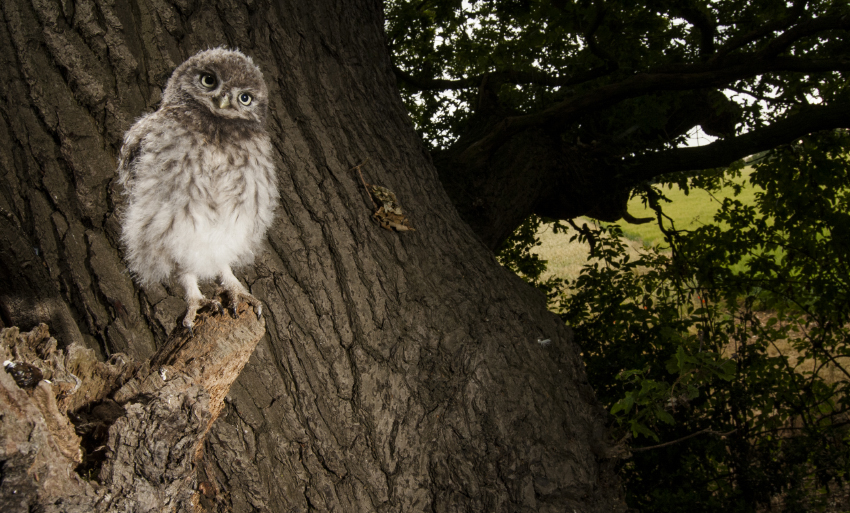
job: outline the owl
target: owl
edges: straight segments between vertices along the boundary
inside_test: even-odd
[[[259,318],[263,307],[234,276],[232,268],[251,263],[272,221],[279,195],[270,139],[264,127],[268,108],[268,91],[261,72],[248,56],[234,50],[216,48],[197,53],[177,67],[168,81],[158,110],[139,119],[125,135],[118,162],[119,183],[123,185],[127,203],[122,220],[122,239],[131,276],[143,286],[174,279],[184,287],[187,311],[182,323],[191,332],[199,308],[211,302],[220,313],[225,310],[218,301],[205,299],[199,288],[199,281],[219,279],[231,312],[234,316],[240,295],[252,305]]]

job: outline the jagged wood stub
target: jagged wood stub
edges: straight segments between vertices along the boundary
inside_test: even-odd
[[[240,304],[237,318],[202,310],[193,337],[184,330],[176,330],[152,359],[140,364],[121,354],[114,354],[108,363],[97,361],[95,351],[74,345],[60,350],[44,324],[26,334],[13,327],[0,331],[0,358],[14,366],[35,366],[43,378],[35,386],[15,380],[11,372],[0,372],[0,451],[4,479],[0,480],[0,510],[11,513],[32,511],[61,512],[149,511],[153,512],[204,511],[201,502],[214,509],[216,496],[208,497],[197,483],[204,439],[222,407],[226,395],[265,332],[265,324],[246,303]]]

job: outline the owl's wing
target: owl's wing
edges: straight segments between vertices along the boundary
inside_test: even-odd
[[[139,119],[125,134],[123,143],[118,155],[118,173],[119,183],[128,190],[131,188],[134,177],[133,168],[133,164],[139,153],[141,146],[141,142],[144,136],[148,131],[148,127],[152,113]]]

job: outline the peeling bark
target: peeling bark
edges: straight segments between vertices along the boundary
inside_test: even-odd
[[[97,360],[94,351],[73,345],[62,351],[44,323],[24,335],[15,327],[0,331],[0,357],[6,361],[6,372],[0,372],[0,421],[2,476],[0,483],[0,504],[6,512],[44,511],[71,512],[142,511],[161,512],[202,511],[201,501],[213,504],[196,481],[205,437],[222,408],[225,395],[241,371],[265,331],[265,323],[243,305],[239,319],[202,314],[193,337],[177,329],[151,360],[140,364],[117,352],[106,364]],[[42,379],[30,382],[15,373],[14,369],[35,368]]]

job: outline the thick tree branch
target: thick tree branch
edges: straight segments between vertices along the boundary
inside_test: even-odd
[[[606,63],[605,68],[613,71],[618,69],[618,64],[611,54],[601,47],[596,39],[595,34],[605,17],[606,13],[604,2],[598,1],[594,3],[595,12],[589,26],[583,30],[583,36],[591,53],[598,58]],[[553,1],[552,5],[567,16],[573,16],[566,8],[566,2],[562,1]]]
[[[94,352],[75,344],[61,350],[44,323],[29,333],[21,334],[16,327],[0,331],[0,359],[7,360],[6,371],[0,373],[0,433],[9,434],[0,451],[0,461],[4,461],[0,493],[0,509],[7,511],[59,511],[71,513],[118,511],[200,511],[199,504],[214,499],[214,486],[197,486],[196,469],[207,433],[221,411],[225,397],[265,331],[265,323],[244,303],[237,318],[202,312],[193,337],[178,328],[150,361],[139,364],[118,352],[106,363],[97,361]]]
[[[674,3],[671,13],[676,16],[680,16],[700,31],[700,53],[703,58],[709,58],[715,51],[715,44],[714,40],[716,33],[717,24],[708,11],[693,4],[678,4]]]
[[[832,16],[817,18],[798,24],[776,38],[768,44],[766,48],[759,52],[759,56],[766,58],[772,58],[784,52],[795,42],[805,37],[818,33],[830,30],[841,29],[847,29],[850,25],[850,15],[844,15],[840,16]]]
[[[588,114],[611,106],[622,101],[654,92],[722,87],[734,81],[770,72],[787,71],[812,72],[850,69],[850,59],[810,60],[792,57],[784,57],[764,60],[752,56],[738,59],[733,65],[716,69],[702,63],[678,68],[679,72],[666,72],[638,74],[619,82],[597,88],[582,95],[570,98],[539,113],[509,117],[498,123],[488,135],[468,147],[464,152],[471,156],[499,145],[512,135],[533,127],[542,127],[555,130]],[[846,23],[850,26],[850,17]]]
[[[616,61],[611,54],[600,46],[595,36],[596,32],[601,25],[606,13],[603,2],[595,2],[596,11],[591,25],[586,32],[584,36],[591,53],[605,62],[607,67],[613,69],[619,68]]]
[[[729,165],[736,160],[792,141],[800,137],[817,131],[840,128],[850,128],[850,102],[829,106],[816,106],[767,126],[733,138],[719,140],[704,146],[693,148],[683,148],[644,155],[625,161],[623,165],[624,171],[617,176],[625,183],[635,183],[666,174],[683,171],[707,169]]]
[[[396,76],[408,86],[421,91],[434,90],[456,90],[479,86],[486,80],[491,83],[507,83],[519,85],[540,85],[554,87],[560,87],[571,86],[590,81],[612,73],[615,69],[605,66],[601,66],[571,75],[553,76],[541,71],[518,71],[508,70],[491,72],[479,75],[474,75],[458,79],[438,79],[427,77],[416,77],[393,65],[393,70]]]
[[[820,72],[850,69],[850,59],[811,60],[793,57],[779,57],[767,60],[753,56],[742,59],[727,67],[713,68],[709,66],[698,64],[680,68],[677,72],[665,72],[637,74],[620,82],[601,87],[582,95],[568,99],[542,112],[508,119],[508,124],[518,130],[534,125],[557,123],[597,110],[607,107],[624,100],[657,91],[700,89],[708,87],[720,87],[734,81],[759,75],[770,72],[789,71],[806,72]],[[846,23],[850,27],[850,17]]]

